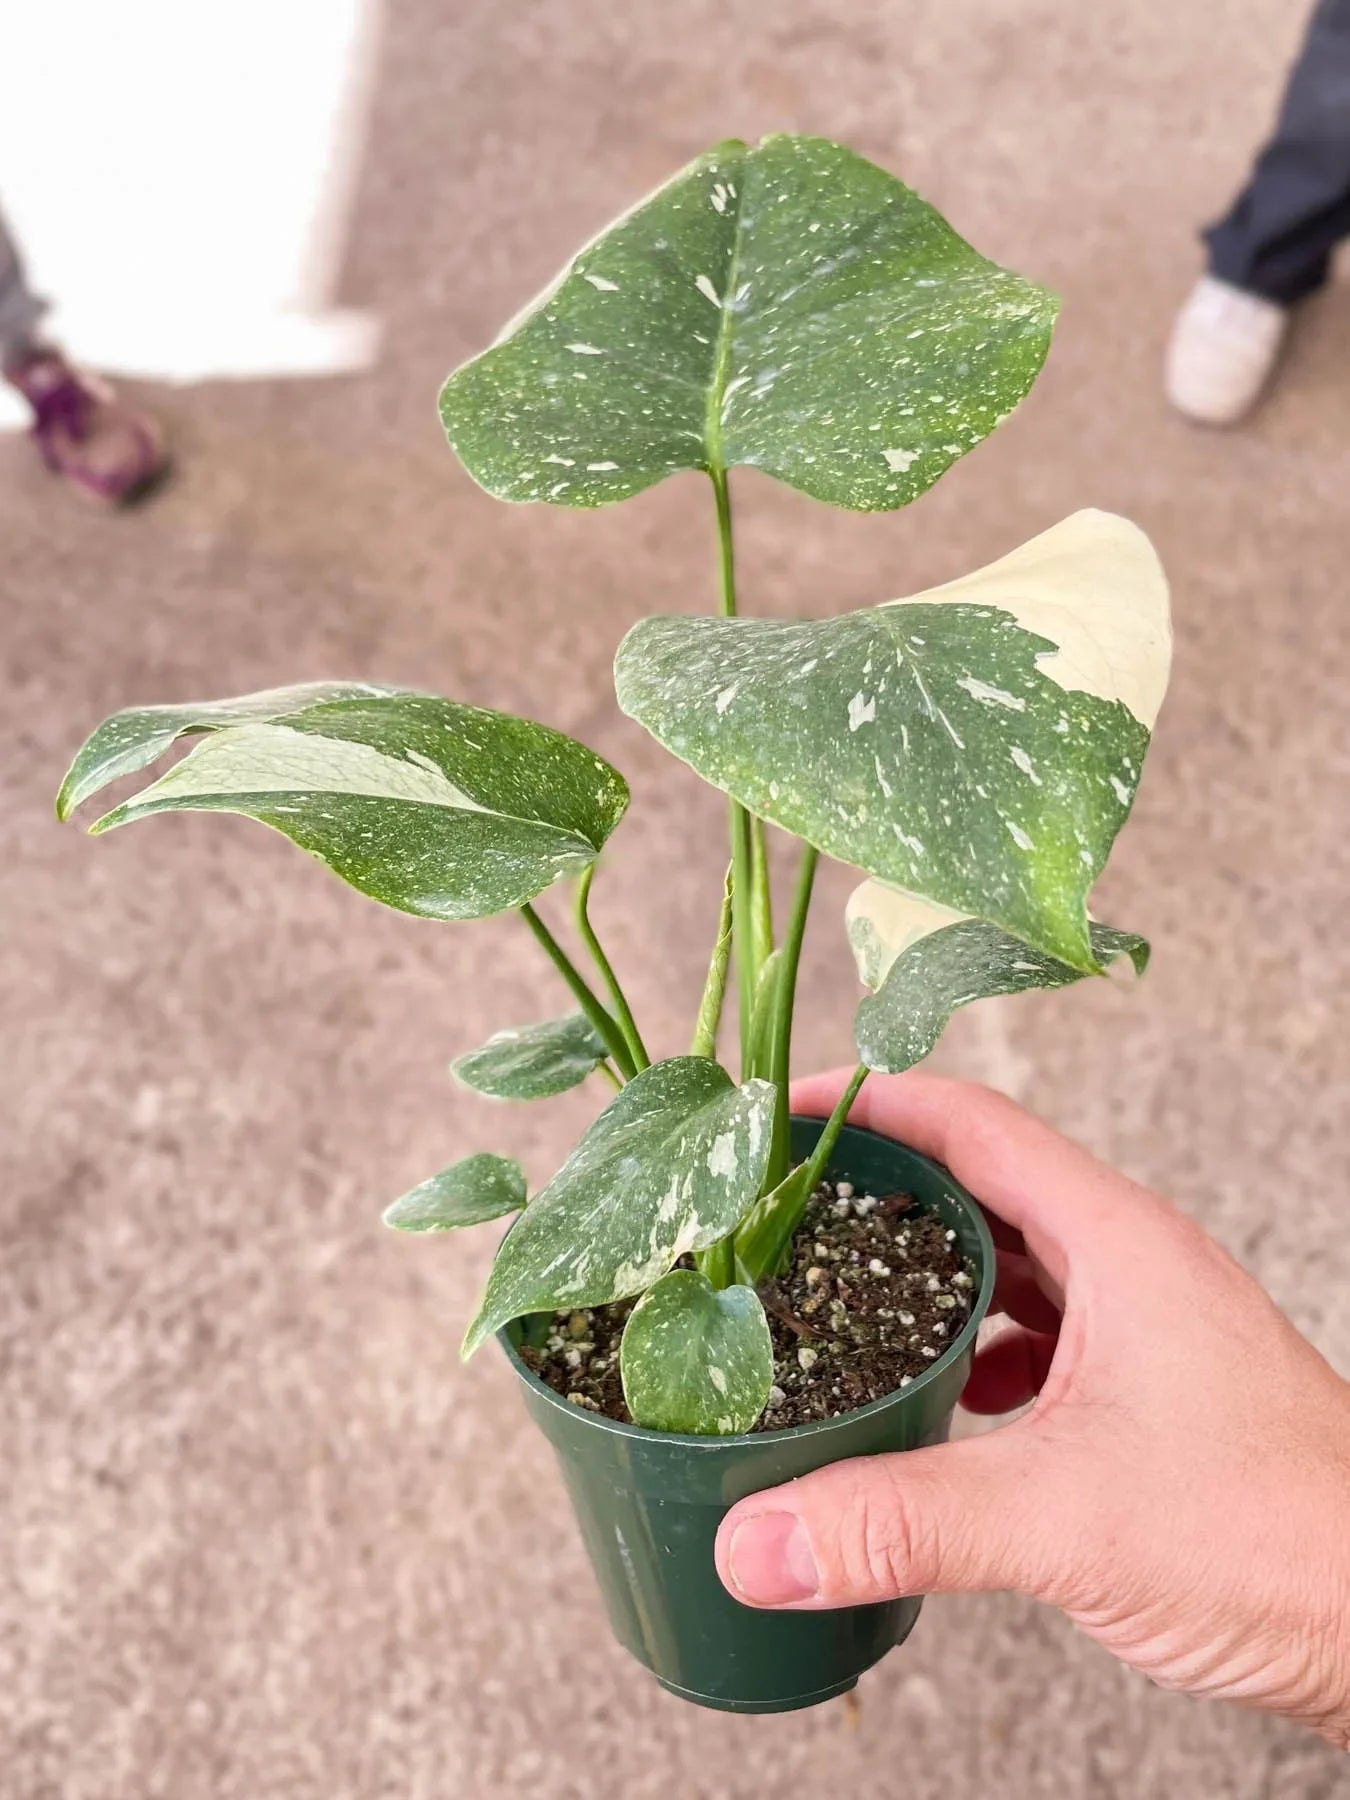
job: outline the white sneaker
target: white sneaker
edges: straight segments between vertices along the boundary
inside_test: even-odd
[[[1207,274],[1200,279],[1177,316],[1167,352],[1164,382],[1167,397],[1176,409],[1197,422],[1214,425],[1231,425],[1247,415],[1266,385],[1276,365],[1289,323],[1288,308]]]

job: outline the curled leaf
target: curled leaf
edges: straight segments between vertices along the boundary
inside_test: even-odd
[[[456,1078],[468,1088],[494,1098],[524,1100],[548,1097],[572,1088],[590,1075],[606,1056],[606,1046],[585,1014],[578,1012],[536,1024],[502,1029],[480,1047],[454,1060],[449,1067]]]
[[[537,723],[423,694],[325,684],[316,689],[281,690],[195,707],[132,710],[107,720],[81,750],[61,792],[63,813],[122,773],[143,766],[184,733],[206,733],[199,744],[155,782],[99,820],[92,829],[101,832],[156,813],[175,810],[221,811],[247,815],[275,828],[363,893],[394,908],[437,919],[470,919],[520,906],[560,878],[589,867],[627,806],[627,787],[616,771],[579,743]]]
[[[393,1229],[410,1232],[432,1232],[447,1231],[490,1221],[526,1206],[525,1173],[516,1161],[491,1153],[476,1153],[446,1168],[395,1200],[383,1213],[383,1222]]]
[[[870,880],[854,892],[848,907],[848,928],[862,980],[877,990],[860,1003],[854,1024],[860,1058],[872,1069],[897,1074],[930,1054],[954,1011],[982,998],[1065,986],[1083,978],[1083,971],[1036,950],[985,921],[957,915]],[[1127,955],[1140,975],[1145,969],[1150,951],[1143,938],[1094,922],[1089,927],[1093,958],[1102,968]]]

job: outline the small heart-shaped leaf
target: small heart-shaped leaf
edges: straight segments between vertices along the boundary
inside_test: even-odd
[[[620,1364],[625,1401],[635,1424],[656,1430],[703,1435],[725,1435],[750,1431],[766,1405],[773,1377],[773,1345],[762,1305],[753,1289],[735,1284],[718,1291],[701,1272],[675,1269],[643,1294],[630,1316],[621,1341]]]
[[[476,1153],[454,1164],[404,1194],[384,1211],[383,1222],[393,1229],[410,1232],[437,1232],[457,1229],[489,1221],[525,1207],[527,1190],[524,1172],[516,1161],[491,1153]]]
[[[898,1074],[931,1053],[954,1010],[981,998],[1069,985],[1083,977],[1083,971],[1045,955],[983,920],[958,915],[871,880],[855,891],[848,906],[848,930],[862,980],[877,990],[858,1007],[854,1028],[860,1057],[871,1069]],[[1138,974],[1144,973],[1150,951],[1144,939],[1094,922],[1089,926],[1092,955],[1102,968],[1123,955],[1129,956]]]
[[[578,874],[590,865],[627,806],[627,787],[617,772],[576,741],[532,722],[421,693],[328,686],[280,691],[197,707],[135,710],[107,720],[80,752],[62,790],[63,812],[128,770],[143,766],[185,732],[207,732],[200,744],[157,781],[94,824],[97,833],[164,810],[213,810],[243,814],[274,827],[369,897],[408,912],[439,919],[472,919],[522,905],[562,876]]]
[[[536,1024],[504,1029],[491,1036],[482,1046],[452,1061],[451,1073],[468,1088],[493,1098],[527,1100],[554,1096],[580,1083],[603,1061],[607,1053],[605,1044],[585,1014],[579,1012]]]
[[[687,1252],[704,1249],[732,1231],[757,1194],[767,1161],[776,1095],[772,1083],[753,1079],[738,1088],[719,1065],[702,1057],[678,1057],[649,1066],[628,1083],[594,1123],[558,1173],[536,1197],[500,1246],[478,1314],[465,1337],[462,1354],[467,1358],[491,1332],[523,1314],[569,1306],[595,1306],[643,1292]]]
[[[1087,931],[1086,898],[1132,805],[1149,736],[1166,683],[1170,651],[1166,582],[1146,536],[1125,519],[1084,511],[972,576],[919,595],[817,622],[679,616],[648,618],[629,631],[615,659],[619,704],[671,751],[746,807],[843,861],[938,904],[982,918],[1085,973],[1098,968]]]
[[[476,481],[501,499],[590,507],[621,500],[680,470],[751,465],[818,499],[859,510],[891,509],[911,501],[995,427],[1029,390],[1047,353],[1057,302],[1046,291],[983,258],[902,182],[849,150],[821,138],[776,135],[753,147],[731,139],[702,156],[594,239],[491,348],[452,374],[441,393],[441,415],[450,442]]]

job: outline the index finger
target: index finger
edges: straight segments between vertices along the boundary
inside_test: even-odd
[[[982,1086],[913,1070],[897,1076],[871,1075],[851,1109],[850,1122],[896,1140],[938,1161],[990,1211],[1017,1229],[1062,1288],[1070,1252],[1092,1245],[1100,1249],[1103,1237],[1145,1205],[1156,1205],[1152,1196],[1003,1095]],[[829,1115],[852,1071],[838,1070],[796,1081],[790,1090],[793,1110],[815,1116]]]

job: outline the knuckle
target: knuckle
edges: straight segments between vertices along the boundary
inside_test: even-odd
[[[873,1458],[849,1470],[838,1517],[839,1584],[850,1595],[881,1599],[922,1591],[923,1568],[932,1562],[930,1546],[888,1458]]]

